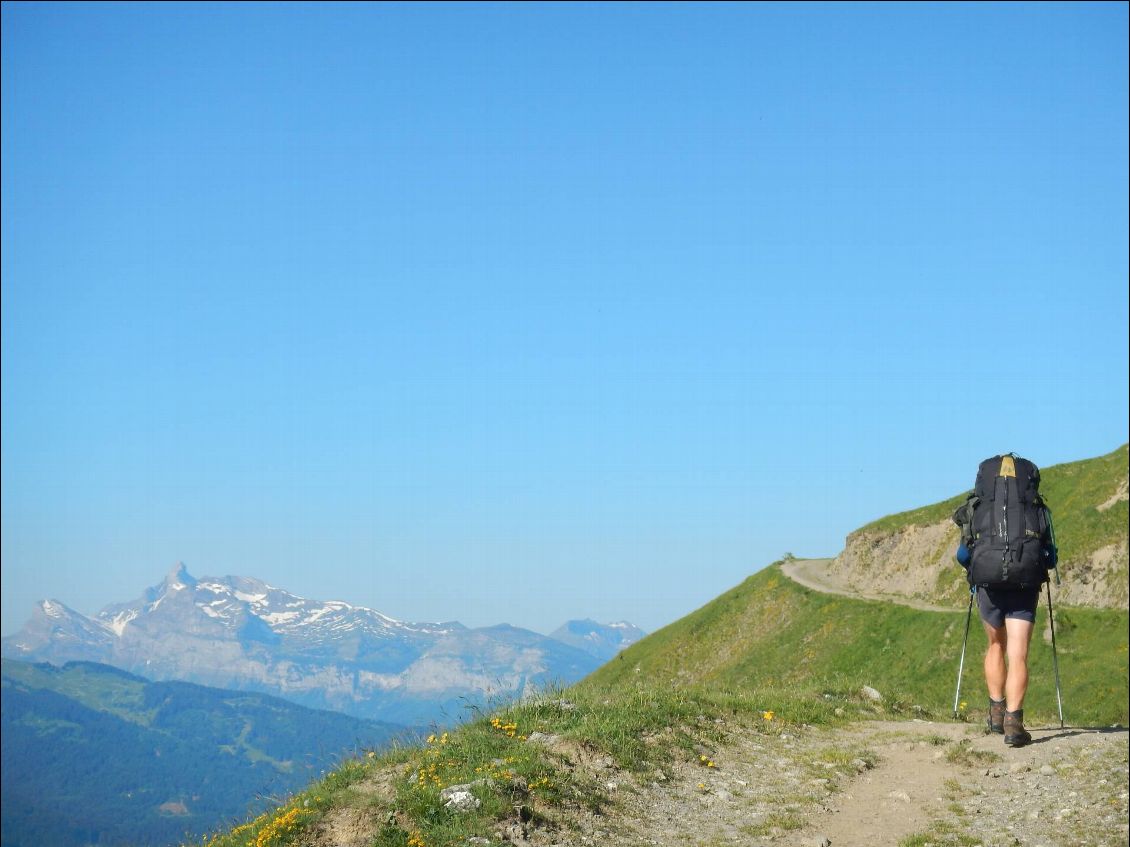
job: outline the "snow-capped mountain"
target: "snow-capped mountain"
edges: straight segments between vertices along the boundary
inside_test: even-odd
[[[602,663],[614,658],[618,653],[645,636],[645,632],[629,622],[617,622],[609,624],[601,624],[590,619],[568,621],[549,635],[550,637],[588,653]]]
[[[513,697],[551,682],[573,683],[601,664],[592,654],[549,637],[506,625],[472,630],[458,623],[407,623],[370,609],[338,601],[324,602],[302,598],[256,579],[235,576],[194,578],[179,562],[162,581],[131,602],[111,605],[89,618],[54,600],[39,603],[24,630],[3,640],[4,657],[59,664],[76,659],[101,662],[157,680],[178,679],[213,686],[271,693],[308,706],[333,709],[357,716],[406,723],[459,719],[467,705],[493,697]]]
[[[20,633],[4,640],[4,655],[8,657],[9,641],[19,645],[28,645],[28,656],[33,655],[35,645],[51,645],[76,660],[97,661],[111,649],[114,638],[99,622],[89,619],[57,600],[42,600],[34,606],[33,614]]]

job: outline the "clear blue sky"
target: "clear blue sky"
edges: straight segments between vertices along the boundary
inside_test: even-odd
[[[345,599],[409,620],[505,621],[547,632],[568,618],[629,619],[650,630],[682,616],[783,553],[834,555],[848,531],[878,516],[945,498],[970,486],[979,459],[1013,449],[1045,465],[1106,453],[1127,440],[1128,226],[1127,5],[316,5],[3,5],[2,142],[2,513],[3,633],[21,627],[35,599],[53,596],[86,613],[138,594],[181,558],[196,575],[250,574],[309,597]]]

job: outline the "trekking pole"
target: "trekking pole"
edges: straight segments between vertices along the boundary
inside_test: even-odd
[[[1045,503],[1044,508],[1048,523],[1048,527],[1051,539],[1052,547],[1058,558],[1058,547],[1050,508]],[[1053,569],[1055,573],[1055,579],[1057,587],[1061,584],[1060,574],[1058,568],[1058,559]],[[1049,604],[1050,602],[1050,591],[1049,593]]]
[[[1058,662],[1053,613],[1050,586],[1050,581],[1046,583],[1047,589],[1048,609],[1053,651],[1053,664],[1056,687],[1057,703],[1061,730],[1064,728],[1064,721],[1060,677],[1058,667]]]
[[[957,682],[953,706],[953,714],[955,720],[958,716],[958,708],[962,678],[964,661],[970,626],[972,605],[976,589],[975,586],[970,586],[970,596],[962,648],[957,675]]]
[[[1050,586],[1050,580],[1046,582],[1049,617],[1049,625],[1051,633],[1053,650],[1053,665],[1056,684],[1057,703],[1061,729],[1065,728],[1064,723],[1060,677],[1058,667],[1058,660]],[[1060,574],[1058,568],[1058,547],[1051,510],[1045,502],[1044,507],[1052,548],[1056,555],[1056,562],[1053,567],[1057,588],[1061,583]]]

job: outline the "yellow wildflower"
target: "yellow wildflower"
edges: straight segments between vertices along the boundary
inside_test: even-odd
[[[278,844],[283,836],[294,832],[302,821],[302,817],[309,813],[296,807],[283,812],[280,816],[270,820],[259,832],[255,842],[255,847],[273,847]]]

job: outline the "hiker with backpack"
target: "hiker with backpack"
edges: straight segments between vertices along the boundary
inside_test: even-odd
[[[1023,704],[1028,685],[1027,659],[1040,590],[1058,561],[1050,512],[1039,493],[1040,473],[1035,464],[1012,453],[987,459],[979,465],[974,490],[952,517],[961,529],[961,543],[955,556],[966,572],[988,640],[984,668],[989,698],[988,731],[1003,734],[1006,746],[1018,747],[1031,743],[1032,737],[1023,725]]]

